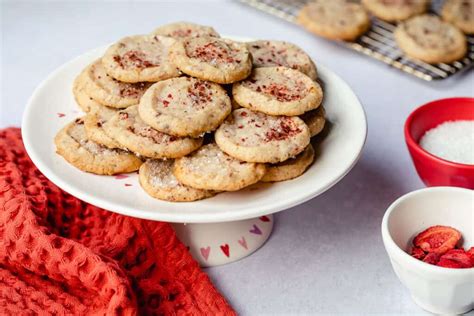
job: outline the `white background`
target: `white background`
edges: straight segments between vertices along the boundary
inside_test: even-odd
[[[380,226],[382,215],[390,203],[402,194],[423,187],[413,167],[404,144],[403,125],[405,119],[414,108],[433,99],[457,96],[474,96],[474,78],[472,70],[443,82],[427,83],[409,76],[331,42],[316,38],[298,27],[235,2],[205,1],[131,2],[72,1],[60,2],[19,1],[1,2],[1,86],[0,127],[19,126],[25,103],[36,86],[54,69],[70,59],[91,49],[114,41],[125,35],[147,33],[160,24],[180,20],[186,20],[212,25],[222,34],[292,41],[308,51],[315,61],[331,68],[351,85],[361,100],[367,112],[369,127],[369,135],[362,159],[349,175],[333,188],[321,196],[293,209],[278,214],[274,233],[265,246],[255,254],[239,262],[207,270],[215,284],[238,312],[245,315],[282,314],[424,314],[422,310],[413,303],[408,292],[399,282],[392,270],[381,241]]]

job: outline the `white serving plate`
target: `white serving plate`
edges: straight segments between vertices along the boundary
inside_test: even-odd
[[[324,104],[328,119],[333,124],[330,132],[317,149],[317,157],[315,162],[305,174],[293,180],[267,185],[257,185],[251,188],[236,192],[223,193],[211,198],[200,201],[183,203],[161,201],[150,197],[139,186],[137,173],[129,174],[127,178],[118,179],[113,176],[101,176],[83,172],[70,165],[60,156],[55,153],[54,136],[65,124],[82,115],[72,95],[72,83],[81,70],[104,53],[106,46],[88,52],[63,65],[47,77],[36,89],[30,99],[23,116],[22,129],[23,140],[29,156],[44,175],[62,189],[84,201],[108,210],[133,217],[179,223],[204,223],[232,221],[258,217],[287,209],[313,198],[327,190],[343,178],[357,162],[365,142],[367,131],[367,125],[364,110],[351,88],[340,77],[318,63],[319,78],[324,82]],[[239,41],[245,39],[233,37]]]

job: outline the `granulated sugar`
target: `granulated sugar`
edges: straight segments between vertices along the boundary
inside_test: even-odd
[[[454,162],[466,164],[474,164],[474,120],[461,120],[459,121],[451,121],[443,123],[434,128],[427,131],[420,141],[420,146],[430,153],[441,158]]]

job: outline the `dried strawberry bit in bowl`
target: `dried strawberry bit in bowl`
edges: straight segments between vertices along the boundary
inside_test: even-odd
[[[419,260],[423,260],[425,258],[426,254],[421,248],[417,247],[413,247],[411,251],[411,256]]]
[[[469,255],[464,249],[452,249],[446,253],[442,256],[437,264],[439,266],[453,268],[469,268],[474,267],[473,263],[470,256]]]
[[[414,240],[414,246],[419,247],[426,252],[435,252],[433,253],[443,254],[450,250],[454,248],[461,238],[461,233],[457,230],[451,227],[443,226],[433,226],[420,233]]]
[[[459,231],[451,227],[438,225],[429,228],[417,235],[413,241],[413,246],[410,253],[413,258],[417,259],[429,264],[447,268],[474,268],[474,247],[472,247],[467,251],[462,248],[456,248],[456,247],[462,236]]]
[[[440,255],[435,253],[428,253],[427,256],[426,254],[422,260],[423,262],[428,263],[436,266],[440,259]]]

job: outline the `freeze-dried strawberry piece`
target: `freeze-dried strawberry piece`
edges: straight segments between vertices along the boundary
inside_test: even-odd
[[[472,247],[465,252],[467,253],[472,257],[474,257],[474,247]]]
[[[429,228],[417,235],[413,241],[414,247],[419,247],[426,252],[432,253],[436,253],[441,255],[454,248],[461,238],[461,233],[457,230],[451,227],[445,226],[434,226]]]
[[[470,256],[471,262],[472,267],[474,267],[474,247],[472,247],[465,252]]]
[[[457,262],[461,267],[462,268],[469,268],[472,266],[471,259],[470,255],[463,249],[453,249],[441,256],[440,261],[444,260],[448,260]]]
[[[436,265],[440,259],[440,255],[436,253],[428,253],[424,258],[422,261],[431,264]]]
[[[448,268],[465,268],[460,262],[452,260],[446,259],[441,259],[437,264],[437,266]]]
[[[413,247],[411,252],[411,256],[419,260],[423,260],[426,255],[424,251],[421,248],[417,247]]]

